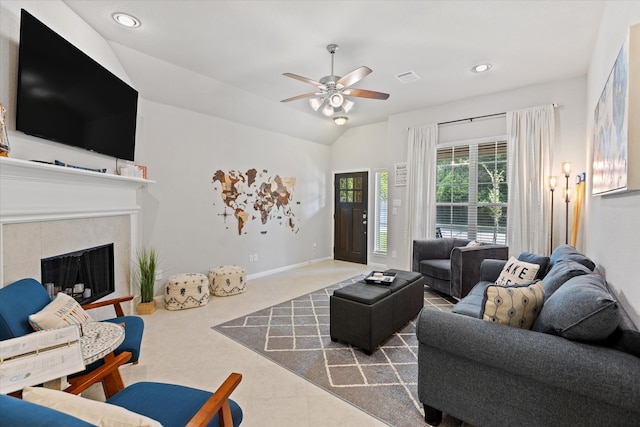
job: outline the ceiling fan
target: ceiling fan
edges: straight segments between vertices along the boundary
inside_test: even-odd
[[[348,113],[355,103],[345,97],[356,97],[385,100],[389,98],[389,94],[385,93],[362,89],[351,88],[350,86],[358,82],[373,71],[368,67],[362,66],[352,71],[341,77],[334,75],[334,55],[339,47],[337,44],[328,44],[327,49],[331,55],[331,74],[322,78],[318,81],[294,74],[290,73],[283,73],[284,76],[290,77],[315,86],[318,90],[315,92],[303,94],[282,100],[281,102],[288,102],[306,98],[311,98],[309,102],[314,111],[320,110],[326,116],[330,117],[337,113]]]

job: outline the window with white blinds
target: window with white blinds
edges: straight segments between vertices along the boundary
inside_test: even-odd
[[[496,141],[442,148],[437,150],[436,218],[437,236],[466,238],[482,242],[506,244],[506,220],[508,205],[507,176],[507,141]]]
[[[388,171],[380,171],[375,173],[375,226],[374,237],[375,235],[374,251],[378,253],[387,253],[387,222],[388,214],[387,210],[388,204]]]

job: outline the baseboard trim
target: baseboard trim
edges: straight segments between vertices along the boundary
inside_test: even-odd
[[[247,280],[259,278],[286,271],[292,270],[297,268],[333,259],[330,257],[318,258],[320,259],[311,260],[300,263],[282,267],[253,274],[247,275]]]

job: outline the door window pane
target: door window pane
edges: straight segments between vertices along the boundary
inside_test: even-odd
[[[361,177],[351,178],[340,178],[339,182],[340,192],[340,203],[362,203],[363,199],[363,181]]]

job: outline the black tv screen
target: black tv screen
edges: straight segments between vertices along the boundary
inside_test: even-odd
[[[78,147],[126,160],[134,160],[138,92],[27,12],[22,9],[21,18],[18,75],[18,86],[16,120],[16,129],[27,134]]]

